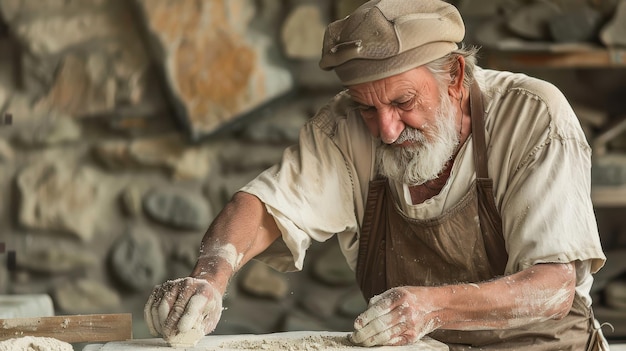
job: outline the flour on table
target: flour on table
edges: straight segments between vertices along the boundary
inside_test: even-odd
[[[72,346],[68,343],[53,338],[45,337],[39,337],[25,336],[27,337],[16,338],[0,341],[0,351],[74,351]]]
[[[250,341],[246,340],[229,342],[221,345],[224,349],[245,350],[260,350],[283,351],[298,351],[339,350],[350,349],[353,345],[348,339],[347,334],[344,336],[308,336],[298,339],[285,340],[283,339],[271,339]]]
[[[261,351],[265,350],[272,351],[346,351],[365,350],[388,351],[438,351],[449,350],[448,346],[428,337],[409,345],[395,346],[379,346],[371,348],[358,346],[354,344],[349,340],[348,333],[332,332],[317,333],[313,335],[305,335],[305,333],[311,334],[313,332],[289,332],[263,335],[241,335],[239,340],[225,341],[213,350],[236,351]]]

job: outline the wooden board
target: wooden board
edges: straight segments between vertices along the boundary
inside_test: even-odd
[[[98,342],[119,341],[132,339],[132,316],[129,312],[122,314],[108,314],[74,315],[28,318],[18,318],[0,319],[0,341],[18,337],[28,336],[41,337],[52,337],[69,343],[86,342]]]
[[[195,347],[180,349],[169,347],[165,341],[159,338],[151,339],[140,339],[117,342],[110,342],[105,344],[85,346],[82,351],[157,351],[174,350],[197,351],[241,351],[264,350],[279,351],[288,350],[292,351],[305,350],[316,350],[333,351],[352,350],[385,351],[448,351],[449,347],[442,343],[427,337],[415,344],[402,346],[361,347],[350,345],[347,339],[348,332],[327,332],[299,331],[297,332],[289,332],[255,335],[248,334],[242,335],[211,335],[203,337]]]
[[[626,185],[616,186],[604,186],[592,185],[591,194],[592,201],[595,207],[621,207],[626,206]]]
[[[558,48],[558,45],[550,44],[533,50],[532,45],[520,45],[518,48],[512,49],[495,50],[487,48],[481,51],[481,56],[486,61],[482,66],[498,69],[541,68],[604,68],[615,67],[622,68],[626,67],[626,50],[615,49],[615,50],[598,47],[586,48],[572,48],[569,51],[567,47]]]

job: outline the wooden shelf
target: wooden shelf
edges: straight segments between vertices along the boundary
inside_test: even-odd
[[[609,49],[597,46],[585,45],[544,44],[531,46],[527,45],[511,46],[505,46],[501,48],[483,48],[480,55],[484,61],[481,65],[487,67],[498,69],[525,68],[626,68],[626,48],[614,49]]]
[[[592,185],[591,194],[592,202],[594,206],[601,207],[621,207],[626,206],[626,185],[618,186],[596,186]]]

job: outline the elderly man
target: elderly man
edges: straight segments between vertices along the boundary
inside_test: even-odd
[[[364,296],[369,299],[369,308],[356,319],[351,339],[356,345],[407,345],[426,335],[448,344],[451,349],[606,350],[606,343],[592,314],[590,292],[593,274],[605,263],[590,197],[590,149],[576,117],[563,95],[551,84],[519,74],[482,69],[475,64],[476,50],[457,45],[464,38],[464,25],[456,8],[439,0],[375,0],[362,5],[352,15],[328,25],[320,65],[324,70],[334,70],[346,88],[302,128],[299,144],[286,150],[281,163],[264,172],[238,192],[215,220],[203,239],[197,264],[190,276],[158,285],[146,305],[146,318],[153,332],[173,341],[191,334],[198,337],[214,330],[221,313],[221,298],[233,273],[254,256],[281,270],[301,269],[306,251],[312,241],[324,241],[335,235],[348,262],[354,270]]]

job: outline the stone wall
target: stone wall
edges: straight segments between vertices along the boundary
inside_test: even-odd
[[[197,256],[199,241],[210,222],[233,193],[260,172],[278,161],[285,147],[296,142],[299,128],[339,87],[334,74],[320,71],[317,65],[323,31],[331,17],[357,6],[355,1],[326,2],[223,0],[200,1],[138,0],[49,0],[0,1],[2,20],[0,44],[0,112],[12,115],[12,124],[0,126],[0,241],[17,254],[17,270],[10,272],[0,264],[0,293],[21,294],[50,293],[58,314],[109,312],[133,312],[136,337],[147,337],[141,310],[151,288],[164,280],[188,274]],[[310,274],[280,275],[259,264],[250,264],[238,277],[226,297],[224,318],[217,332],[267,332],[278,329],[349,328],[354,313],[354,279],[331,243],[326,256]],[[314,327],[315,319],[301,317],[309,311],[322,319],[338,313],[343,326]],[[319,289],[306,289],[321,298],[306,298],[301,308],[291,309],[302,283]],[[263,312],[249,312],[260,299]],[[315,257],[315,246],[311,251],[311,268]],[[230,317],[245,312],[246,318]]]
[[[299,127],[341,87],[332,73],[320,71],[317,65],[324,27],[330,20],[342,17],[364,1],[235,0],[0,0],[0,112],[12,115],[12,125],[0,125],[0,241],[17,253],[17,269],[10,272],[0,263],[0,294],[50,293],[58,314],[133,312],[136,337],[148,337],[141,310],[153,285],[188,274],[197,256],[199,240],[209,224],[234,192],[257,174],[279,160],[285,146],[296,143]],[[333,240],[312,246],[303,272],[280,274],[255,261],[239,272],[226,296],[225,311],[217,333],[259,333],[284,330],[348,330],[365,304]],[[589,99],[589,95],[569,83],[623,82],[611,72],[590,73],[538,71],[574,96]],[[492,3],[490,15],[499,11]],[[591,106],[593,113],[603,106]]]

